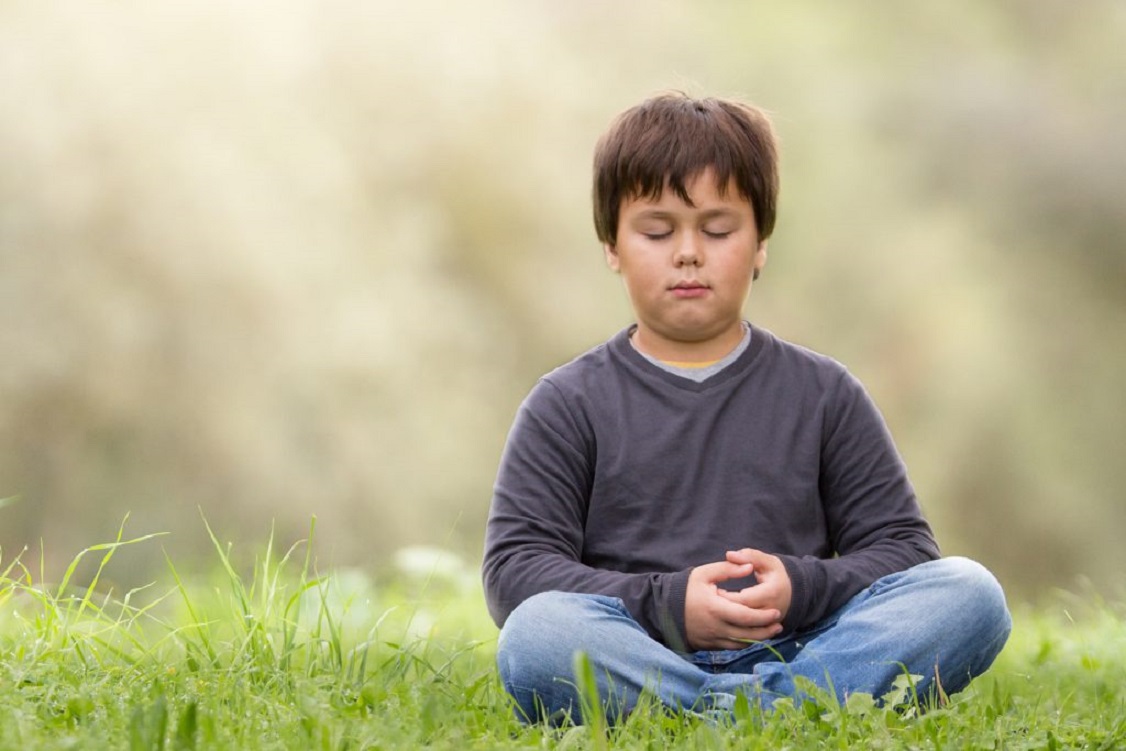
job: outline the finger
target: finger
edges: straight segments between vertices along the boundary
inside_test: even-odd
[[[741,629],[729,634],[715,636],[705,644],[699,646],[703,649],[709,649],[740,650],[757,643],[764,642],[777,636],[781,633],[782,627],[779,623],[772,626],[753,629]]]
[[[749,564],[738,564],[725,561],[716,562],[696,567],[695,572],[700,576],[702,581],[708,583],[713,583],[750,576],[753,571],[753,566]]]
[[[725,557],[728,562],[739,564],[753,563],[752,556],[755,551],[750,548],[744,548],[737,550],[732,550],[726,551]]]
[[[752,608],[732,601],[720,595],[713,609],[715,616],[728,625],[740,629],[753,629],[778,623],[781,619],[781,612],[774,608]]]
[[[749,629],[741,631],[724,640],[730,645],[723,648],[727,649],[742,649],[753,644],[763,642],[778,636],[781,632],[783,628],[781,624],[772,624],[774,625],[753,629]]]
[[[776,566],[777,558],[763,551],[751,548],[745,548],[735,551],[727,551],[726,558],[728,562],[745,564],[749,563],[755,566],[756,570],[762,572],[772,569]]]
[[[760,584],[735,591],[725,590],[717,588],[715,593],[727,600],[745,607],[757,609],[773,609],[778,607],[778,594],[775,587],[765,584]]]

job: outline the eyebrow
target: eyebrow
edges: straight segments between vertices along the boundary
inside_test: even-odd
[[[633,218],[638,219],[671,219],[679,213],[655,208],[649,209],[642,209],[635,214]],[[731,208],[722,207],[702,211],[699,215],[701,219],[705,220],[717,217],[738,217],[740,212]]]

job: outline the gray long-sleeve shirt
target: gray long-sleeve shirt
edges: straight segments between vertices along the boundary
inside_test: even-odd
[[[836,361],[784,341],[755,326],[750,345],[735,362],[701,383],[682,378],[649,362],[629,344],[629,329],[542,378],[520,407],[502,457],[487,525],[483,571],[487,604],[498,627],[525,598],[550,590],[616,595],[650,635],[675,649],[685,650],[684,608],[688,577],[692,567],[724,559],[725,551],[751,546],[781,557],[792,582],[792,602],[783,624],[787,631],[813,625],[879,578],[940,555],[883,419],[858,381]]]

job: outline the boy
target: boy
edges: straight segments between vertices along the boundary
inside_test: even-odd
[[[884,422],[857,380],[835,361],[783,341],[742,319],[743,304],[766,262],[778,191],[776,143],[764,113],[743,103],[673,94],[655,97],[621,114],[596,146],[593,200],[596,228],[609,267],[622,277],[637,323],[539,381],[519,410],[502,457],[487,527],[483,572],[488,606],[501,631],[497,658],[502,681],[526,720],[554,722],[580,714],[572,667],[576,651],[588,655],[612,719],[630,712],[645,689],[671,709],[728,712],[740,691],[766,709],[780,696],[801,700],[799,675],[840,697],[858,691],[881,697],[904,671],[916,676],[921,699],[959,690],[989,666],[1007,639],[1011,623],[1000,586],[987,570],[967,559],[942,559]]]

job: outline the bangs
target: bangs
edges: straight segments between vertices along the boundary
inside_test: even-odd
[[[665,132],[655,129],[647,132],[642,142],[638,145],[635,153],[620,161],[617,179],[623,199],[642,198],[658,201],[667,186],[687,205],[693,205],[686,186],[709,168],[713,170],[719,193],[725,195],[735,172],[735,157],[730,146],[717,136],[716,130],[695,118]],[[744,198],[751,197],[740,188]]]

